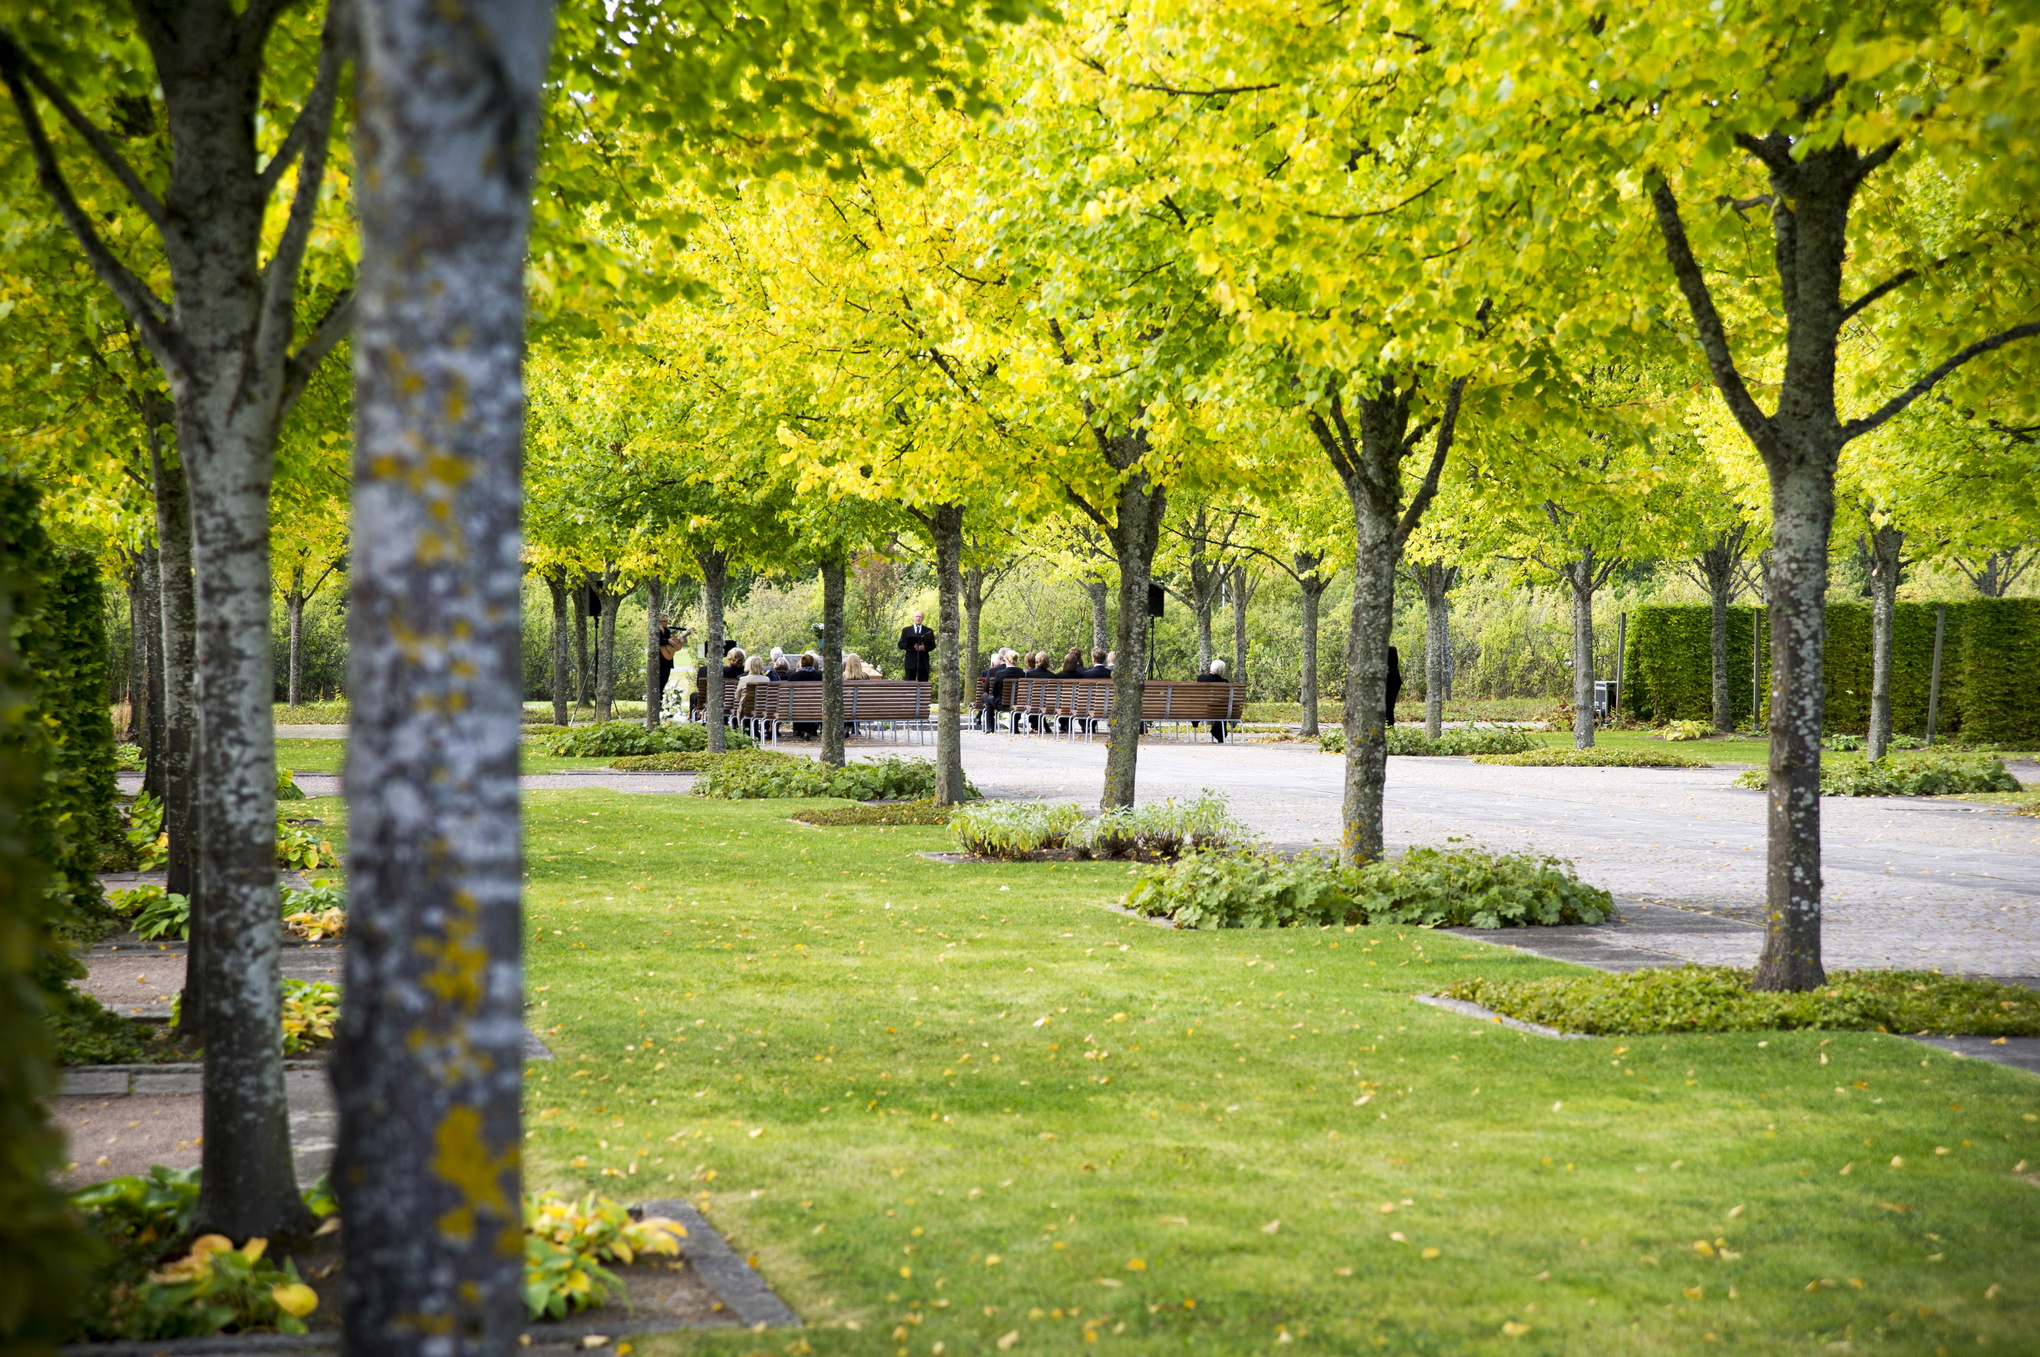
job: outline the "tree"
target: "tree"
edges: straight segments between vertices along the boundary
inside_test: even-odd
[[[1174,538],[1180,545],[1183,564],[1182,583],[1164,583],[1164,588],[1193,613],[1197,647],[1197,673],[1207,673],[1215,656],[1213,641],[1213,613],[1227,592],[1235,558],[1241,553],[1236,539],[1242,534],[1246,516],[1244,508],[1217,506],[1207,497],[1195,497],[1187,503],[1179,499],[1175,518],[1164,523],[1165,538]]]
[[[199,1224],[238,1237],[287,1231],[305,1219],[291,1167],[280,1055],[273,1037],[280,1009],[269,634],[268,494],[278,429],[306,380],[351,324],[353,296],[336,255],[321,251],[311,285],[323,312],[301,328],[300,288],[321,211],[323,178],[345,57],[344,4],[328,10],[322,33],[276,4],[189,0],[134,8],[132,29],[84,7],[0,30],[0,68],[44,194],[168,381],[176,412],[176,446],[190,491],[202,732],[197,780],[202,816],[192,962],[206,1043],[204,1171]],[[302,104],[279,137],[263,106],[264,80],[302,92]],[[42,118],[46,105],[76,142],[59,145]],[[267,229],[272,200],[288,185],[281,230]],[[141,140],[148,160],[124,154],[118,134]],[[65,149],[81,150],[86,163],[65,169]],[[154,139],[159,100],[168,147]],[[114,242],[133,243],[124,260]]]
[[[304,609],[336,571],[344,568],[347,552],[347,509],[344,501],[333,496],[301,495],[293,503],[277,505],[285,513],[288,530],[278,534],[278,577],[286,608],[288,635],[287,703],[293,708],[299,705]]]
[[[522,1052],[519,614],[525,255],[539,98],[552,23],[544,0],[465,10],[433,0],[361,0],[362,258],[351,624],[350,899],[355,927],[347,950],[347,997],[334,1073],[342,1120],[334,1177],[346,1226],[345,1344],[349,1353],[512,1353],[524,1322],[520,1110]]]
[[[1528,75],[1506,97],[1517,165],[1532,144],[1562,153],[1545,166],[1554,194],[1592,216],[1571,247],[1587,274],[1607,280],[1640,331],[1652,325],[1637,298],[1665,276],[1647,268],[1638,226],[1656,236],[1713,384],[1768,472],[1772,499],[1769,593],[1773,626],[1766,945],[1753,981],[1760,990],[1808,990],[1822,983],[1819,758],[1823,718],[1824,601],[1837,463],[1845,446],[1882,426],[1969,363],[2039,332],[2029,216],[2040,168],[2012,110],[2031,106],[2040,63],[2011,11],[1939,0],[1911,0],[1870,11],[1829,1],[1790,8],[1732,0],[1709,10],[1650,3],[1616,13],[1562,3],[1516,17],[1487,60]],[[1908,231],[1907,201],[1929,191],[1943,197],[1935,232]],[[1877,369],[1846,370],[1844,345],[1875,340]],[[1775,383],[1775,405],[1764,409],[1750,375]],[[1908,373],[1896,390],[1880,390],[1891,371]],[[1760,246],[1746,213],[1770,227]]]

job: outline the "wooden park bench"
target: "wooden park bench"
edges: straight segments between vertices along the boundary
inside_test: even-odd
[[[1012,729],[1017,733],[1030,727],[1044,733],[1089,736],[1109,726],[1114,679],[1016,677],[1003,680],[1002,708],[1013,713]],[[1142,684],[1142,726],[1168,728],[1173,735],[1209,733],[1210,722],[1236,723],[1241,719],[1245,700],[1242,684],[1151,680]]]
[[[843,718],[852,736],[898,738],[909,734],[923,742],[932,735],[930,685],[914,680],[851,680],[843,684]],[[755,701],[752,716],[767,740],[778,740],[783,725],[796,723],[819,725],[822,719],[824,684],[811,682],[782,682],[754,687]]]

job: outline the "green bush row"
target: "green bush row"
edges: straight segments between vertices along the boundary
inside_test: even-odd
[[[2040,743],[2040,688],[2031,677],[2040,671],[2040,599],[1977,599],[1947,604],[1937,735],[1961,733],[1974,742]],[[1630,617],[1620,708],[1634,719],[1654,724],[1677,719],[1712,720],[1710,608],[1698,605],[1643,607]],[[1826,608],[1826,723],[1830,729],[1860,733],[1868,729],[1872,645],[1871,608],[1861,603],[1833,603]],[[1936,604],[1903,602],[1895,607],[1892,644],[1892,702],[1894,729],[1924,735],[1931,683]],[[1739,726],[1750,720],[1752,608],[1731,608],[1728,621],[1728,668],[1732,711]],[[1769,616],[1766,610],[1758,636],[1760,702],[1769,688]]]
[[[1796,1029],[1866,1030],[1992,1036],[2040,1036],[2040,996],[2022,986],[1923,972],[1879,971],[1831,973],[1823,987],[1805,994],[1752,991],[1751,970],[1683,965],[1677,968],[1515,982],[1474,979],[1448,988],[1444,995],[1477,1003],[1509,1016],[1572,1032],[1632,1035]]]
[[[828,827],[873,826],[891,827],[908,826],[941,826],[949,823],[956,808],[937,805],[930,801],[810,809],[797,812],[790,818],[805,824]]]
[[[722,799],[838,797],[854,800],[912,800],[933,798],[937,770],[931,761],[889,758],[881,762],[852,762],[836,768],[807,758],[762,751],[730,756],[696,779],[693,794]],[[966,796],[978,794],[966,783]]]
[[[528,737],[533,748],[555,757],[600,757],[649,756],[665,753],[706,751],[708,742],[707,727],[694,723],[664,723],[651,730],[640,722],[612,721],[598,724],[561,728]],[[756,741],[732,729],[726,732],[729,749],[754,749]]]
[[[1597,924],[1613,916],[1613,902],[1608,892],[1580,881],[1569,864],[1559,859],[1472,849],[1419,849],[1379,862],[1344,868],[1327,855],[1307,854],[1291,859],[1260,853],[1195,853],[1169,867],[1144,870],[1123,903],[1146,917],[1169,918],[1180,928],[1245,928],[1377,924],[1495,928],[1535,925]]]
[[[2017,792],[2024,787],[1996,756],[1935,751],[1893,753],[1876,762],[1858,758],[1823,756],[1821,764],[1821,794],[1825,796],[1927,796],[1972,793]],[[1768,784],[1768,769],[1755,768],[1736,778],[1734,786],[1762,791]]]
[[[1444,730],[1436,741],[1428,738],[1421,727],[1398,725],[1386,728],[1387,752],[1392,755],[1421,756],[1458,756],[1513,753],[1537,748],[1539,743],[1534,735],[1518,727],[1468,726]],[[1319,745],[1325,753],[1344,753],[1344,730],[1336,727],[1321,736]]]
[[[1520,753],[1476,756],[1476,762],[1499,765],[1538,767],[1593,767],[1684,768],[1709,766],[1706,759],[1667,750],[1643,749],[1619,749],[1596,747],[1584,750],[1560,746],[1546,746]]]

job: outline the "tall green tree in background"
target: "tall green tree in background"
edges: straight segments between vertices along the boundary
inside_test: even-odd
[[[1592,214],[1570,244],[1581,275],[1606,281],[1604,299],[1558,328],[1587,331],[1625,314],[1644,332],[1669,264],[1694,346],[1739,428],[1764,461],[1771,492],[1772,687],[1768,827],[1768,938],[1754,981],[1761,990],[1805,990],[1822,983],[1819,752],[1822,731],[1825,591],[1838,459],[1846,445],[1877,430],[1970,363],[2040,333],[2040,261],[2029,222],[2040,191],[2040,146],[2032,137],[2032,111],[2040,105],[2040,53],[2022,8],[1958,0],[1907,0],[1868,6],[1814,0],[1785,6],[1739,0],[1704,8],[1662,2],[1621,7],[1591,0],[1518,8],[1484,57],[1514,165],[1555,179],[1555,199]],[[1919,231],[1909,203],[1926,192],[1943,198],[1932,231]],[[1847,354],[1873,345],[1880,362],[1851,367]]]

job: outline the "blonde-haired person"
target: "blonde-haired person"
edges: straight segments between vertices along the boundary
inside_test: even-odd
[[[765,656],[749,656],[744,662],[742,675],[737,681],[737,690],[731,710],[741,725],[748,727],[747,732],[755,735],[758,724],[755,714],[756,696],[747,690],[767,685],[771,682]]]

